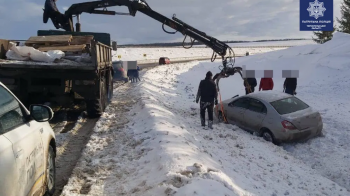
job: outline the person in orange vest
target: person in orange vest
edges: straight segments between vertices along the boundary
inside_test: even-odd
[[[272,90],[274,85],[274,83],[272,79],[273,78],[261,78],[260,84],[259,87],[259,91],[264,90],[262,91],[268,90]]]

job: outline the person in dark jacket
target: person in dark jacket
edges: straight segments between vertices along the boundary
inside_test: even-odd
[[[248,85],[247,86],[245,80],[243,83],[245,87],[246,95],[253,92],[254,92],[256,85],[257,87],[257,82],[256,78],[247,78]],[[252,92],[249,92],[249,86],[251,91]]]
[[[141,67],[137,66],[137,70],[135,72],[135,78],[136,82],[139,81],[141,81],[139,77],[139,74],[140,68]]]
[[[269,90],[273,90],[274,84],[273,79],[271,78],[261,78],[259,87],[259,91],[264,90],[262,91]]]
[[[47,23],[48,19],[49,18],[50,18],[56,28],[57,29],[61,28],[63,24],[67,22],[67,20],[64,14],[60,13],[56,5],[56,1],[58,0],[46,0],[45,3],[44,19],[44,23]]]
[[[291,95],[295,95],[296,93],[297,82],[297,78],[286,78],[284,82],[284,92]]]
[[[196,98],[196,102],[197,104],[200,100],[200,114],[201,124],[204,128],[205,124],[205,112],[207,109],[209,119],[208,124],[208,128],[213,129],[212,124],[213,126],[213,112],[214,104],[217,105],[218,103],[217,97],[218,95],[217,89],[215,84],[213,80],[212,79],[212,72],[208,71],[204,80],[201,80],[199,86]]]
[[[130,69],[127,71],[127,75],[128,77],[131,82],[131,83],[136,82],[136,77],[135,79],[136,73],[134,73],[138,70],[130,70]]]

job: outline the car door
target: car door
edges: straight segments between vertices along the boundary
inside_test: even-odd
[[[15,157],[12,148],[12,144],[7,138],[3,136],[3,131],[0,126],[0,195],[9,196],[16,196],[18,195],[16,191],[17,190],[16,179],[18,178],[17,174],[17,170]],[[1,112],[1,107],[0,109],[0,114]]]
[[[244,124],[245,126],[250,132],[259,131],[262,123],[267,114],[267,109],[265,105],[260,101],[256,99],[252,98],[251,98],[249,102],[249,108],[246,110],[245,115],[245,120]]]
[[[244,127],[244,121],[245,117],[244,117],[246,109],[248,108],[249,104],[249,98],[243,97],[244,98],[239,98],[228,104],[227,116],[227,120],[231,123],[232,123],[240,127]]]
[[[1,86],[0,87],[0,124],[1,130],[5,133],[2,135],[12,143],[12,148],[16,164],[16,173],[12,175],[16,176],[15,182],[11,185],[18,196],[25,195],[31,195],[40,190],[43,184],[44,160],[44,150],[42,142],[41,134],[43,130],[41,124],[29,119],[27,112],[14,96]]]

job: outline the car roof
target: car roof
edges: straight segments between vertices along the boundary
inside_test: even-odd
[[[287,93],[275,91],[261,91],[257,92],[251,93],[245,96],[258,99],[263,100],[267,102],[271,102],[282,99],[290,97],[292,97],[292,95],[287,94]]]

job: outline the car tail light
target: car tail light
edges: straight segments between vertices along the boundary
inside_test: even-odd
[[[124,72],[124,69],[122,68],[120,68],[119,71]]]
[[[293,130],[298,129],[290,122],[285,120],[281,122],[282,125],[286,131],[291,130]]]

